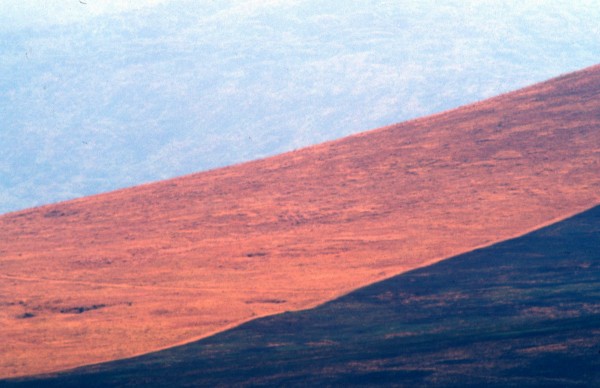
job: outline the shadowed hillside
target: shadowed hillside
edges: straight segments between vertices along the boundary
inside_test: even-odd
[[[143,386],[148,384],[170,386],[235,386],[250,385],[345,386],[359,384],[379,384],[408,386],[592,386],[600,382],[600,205],[582,214],[519,238],[478,250],[368,286],[315,309],[263,318],[199,342],[132,359],[84,368],[56,376],[21,382],[23,386]]]
[[[263,315],[312,307],[364,285],[482,246],[515,236],[583,210],[600,202],[600,67],[597,66],[474,105],[258,161],[133,188],[0,216],[0,341],[0,377],[33,374],[134,355],[201,338]]]

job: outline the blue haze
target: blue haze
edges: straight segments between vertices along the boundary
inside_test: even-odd
[[[261,2],[169,0],[144,8],[52,23],[22,23],[0,28],[0,213],[87,195],[255,159],[459,106],[600,62],[600,6],[591,1],[504,2],[490,1],[281,1]]]

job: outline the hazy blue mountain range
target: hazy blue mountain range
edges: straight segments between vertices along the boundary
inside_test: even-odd
[[[152,181],[262,157],[465,104],[600,62],[600,5],[593,1],[521,1],[517,2],[475,1],[153,1],[147,6],[123,5],[116,1],[82,0],[0,2],[0,213]]]

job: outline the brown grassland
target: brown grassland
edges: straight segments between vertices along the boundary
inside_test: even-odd
[[[520,234],[584,210],[600,202],[600,65],[462,108],[257,161],[0,216],[0,377],[34,374],[135,355],[197,339],[260,316],[314,306],[362,286],[447,257]]]

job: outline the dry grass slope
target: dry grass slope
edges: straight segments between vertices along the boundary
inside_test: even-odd
[[[585,212],[523,236],[470,252],[369,285],[313,309],[279,314],[254,320],[205,339],[137,357],[77,368],[68,372],[0,381],[0,387],[61,387],[265,387],[350,386],[423,387],[597,387],[600,380],[600,205]]]
[[[600,201],[600,65],[473,105],[262,160],[53,205],[0,216],[0,377],[33,374],[134,355],[200,338],[259,316],[314,306],[356,288],[465,251],[511,237],[591,207]]]

